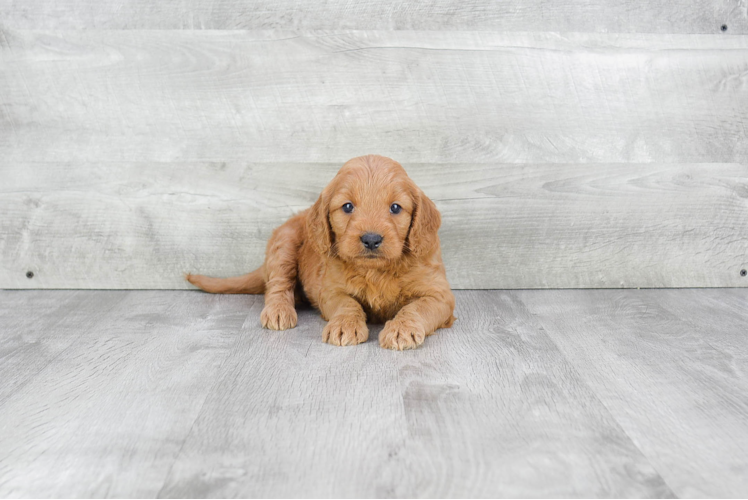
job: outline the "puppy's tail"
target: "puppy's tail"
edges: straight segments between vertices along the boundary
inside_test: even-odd
[[[213,293],[236,294],[262,294],[265,290],[265,280],[262,266],[254,271],[241,276],[222,279],[200,275],[188,274],[186,276],[187,281],[207,292]]]

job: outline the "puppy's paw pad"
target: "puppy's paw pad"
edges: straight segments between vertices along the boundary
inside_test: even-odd
[[[381,347],[389,349],[398,350],[414,349],[424,342],[426,335],[425,329],[418,321],[410,320],[401,320],[396,318],[386,323],[379,336],[379,342]]]
[[[271,304],[265,306],[261,314],[261,322],[263,327],[274,330],[284,330],[294,328],[297,324],[297,314],[295,308],[290,305]]]
[[[333,317],[324,328],[322,336],[324,342],[334,345],[343,346],[356,345],[365,342],[368,338],[368,327],[364,321],[354,317]]]

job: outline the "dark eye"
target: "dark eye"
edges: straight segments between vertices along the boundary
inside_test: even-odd
[[[390,207],[390,212],[393,214],[398,214],[401,212],[402,208],[401,206],[396,203],[393,203]]]
[[[352,213],[354,209],[354,207],[352,203],[348,202],[343,205],[342,208],[345,213]]]

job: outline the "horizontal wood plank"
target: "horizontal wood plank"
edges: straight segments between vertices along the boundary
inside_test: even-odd
[[[406,163],[432,163],[748,162],[746,78],[748,36],[530,33],[395,31],[284,32],[280,31],[69,31],[35,32],[4,29],[0,34],[0,168],[6,170],[21,161],[107,162],[112,161],[191,161],[340,162],[367,153],[385,154]]]
[[[9,27],[27,29],[342,29],[549,31],[603,32],[718,33],[723,23],[729,27],[725,33],[748,34],[748,14],[743,3],[726,0],[698,0],[667,2],[639,2],[632,0],[567,0],[560,2],[549,0],[528,0],[520,2],[509,0],[432,0],[413,2],[402,0],[328,0],[324,2],[301,2],[293,0],[167,0],[156,2],[145,0],[111,0],[105,2],[94,0],[0,0],[0,18]]]
[[[685,287],[748,286],[740,271],[748,267],[748,168],[742,164],[405,164],[410,175],[439,206],[444,220],[440,234],[449,279],[454,288]],[[267,238],[288,216],[311,205],[338,169],[338,164],[266,164],[233,162],[205,163],[18,163],[7,171],[0,192],[0,288],[187,288],[182,272],[196,272],[224,276],[245,273],[261,264]]]
[[[31,32],[4,29],[0,34],[0,208],[0,287],[182,288],[181,272],[196,271],[219,275],[238,274],[259,265],[268,233],[294,212],[309,206],[343,160],[372,151],[399,159],[445,214],[442,239],[450,280],[456,288],[715,286],[747,286],[739,271],[746,268],[746,185],[748,100],[743,99],[748,37],[523,33],[338,31],[334,32],[198,32],[186,31]]]

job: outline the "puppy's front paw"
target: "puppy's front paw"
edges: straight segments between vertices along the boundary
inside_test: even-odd
[[[295,309],[292,305],[284,304],[266,304],[261,313],[261,322],[263,327],[274,330],[284,330],[294,328],[297,324],[297,314]]]
[[[414,349],[423,343],[426,336],[426,331],[419,321],[410,319],[401,319],[396,317],[386,323],[379,336],[380,347],[397,350]]]
[[[365,321],[355,317],[345,316],[336,316],[331,319],[324,328],[322,335],[323,341],[330,344],[340,346],[356,345],[366,341],[369,333]]]

